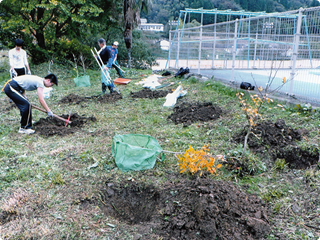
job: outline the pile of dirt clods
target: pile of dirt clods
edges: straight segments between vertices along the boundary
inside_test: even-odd
[[[201,121],[199,122],[204,122],[216,119],[220,117],[222,113],[222,109],[218,106],[213,105],[211,102],[200,103],[196,102],[191,103],[187,102],[184,102],[174,107],[173,111],[174,111],[169,117],[168,115],[168,119],[173,121],[176,125],[177,124],[183,123],[185,127],[186,126],[190,125],[194,122]]]
[[[257,197],[253,195],[249,195],[241,191],[230,182],[218,181],[201,177],[193,180],[180,179],[180,181],[167,183],[159,189],[153,186],[145,186],[136,182],[128,181],[121,183],[114,183],[111,179],[107,181],[104,189],[100,192],[103,203],[101,206],[106,215],[115,217],[130,224],[134,224],[137,229],[138,239],[162,239],[169,240],[188,239],[211,240],[215,239],[236,240],[246,240],[261,239],[270,232],[271,227],[268,222],[268,211],[266,205]]]
[[[296,130],[291,127],[286,125],[284,120],[278,119],[275,123],[268,121],[263,121],[255,125],[252,129],[252,133],[249,134],[248,141],[248,146],[253,150],[257,152],[264,150],[266,146],[273,147],[279,147],[281,148],[292,144],[296,141],[301,140],[303,131],[298,129]],[[243,142],[244,138],[247,133],[247,127],[246,127],[233,139],[238,142]]]
[[[152,90],[148,88],[145,88],[137,92],[130,92],[131,97],[134,98],[147,98],[152,99],[157,98],[166,97],[168,93],[171,93],[171,91],[165,90]]]
[[[61,103],[64,104],[79,104],[83,102],[88,100],[87,98],[79,96],[75,94],[70,94],[66,96],[61,99],[60,99],[58,103],[61,104]]]
[[[121,99],[122,99],[122,95],[116,92],[111,93],[101,94],[95,96],[87,97],[82,97],[75,94],[70,94],[62,98],[59,102],[59,104],[79,104],[83,102],[85,102],[91,99],[95,99],[97,101],[101,103],[113,103]]]
[[[108,93],[101,95],[96,98],[97,101],[101,103],[113,103],[121,99],[122,99],[122,95],[121,94],[116,92],[111,92],[113,93]]]
[[[57,135],[62,136],[66,135],[71,134],[77,131],[85,124],[90,121],[96,122],[96,118],[92,116],[93,117],[88,117],[80,116],[76,113],[70,115],[70,119],[71,123],[66,124],[65,122],[59,119],[53,117],[41,118],[38,122],[34,123],[34,125],[36,132],[37,133],[44,136],[50,136]],[[69,119],[69,115],[63,115],[59,117],[61,117],[65,119]]]
[[[297,141],[302,140],[303,136],[307,136],[308,132],[304,129],[295,129],[287,125],[283,119],[279,119],[275,122],[267,121],[262,121],[252,128],[252,131],[249,135],[248,140],[248,145],[251,150],[255,152],[263,154],[266,153],[270,155],[273,160],[280,159],[284,159],[290,168],[303,169],[307,168],[313,165],[316,165],[319,160],[319,152],[316,146],[301,147],[297,146]],[[235,142],[243,143],[247,132],[247,126],[241,132],[234,137]]]

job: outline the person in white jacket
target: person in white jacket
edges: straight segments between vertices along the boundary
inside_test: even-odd
[[[31,74],[30,68],[28,63],[26,51],[22,49],[23,44],[23,40],[19,39],[16,39],[15,42],[15,48],[9,50],[9,56],[10,72],[11,78],[15,77],[16,76],[25,75],[27,72],[30,76]],[[26,69],[27,67],[27,71],[26,73]]]

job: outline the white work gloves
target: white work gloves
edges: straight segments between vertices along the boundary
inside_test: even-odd
[[[28,71],[28,75],[31,75],[31,71],[29,69]]]
[[[48,117],[53,117],[53,113],[50,111],[48,112],[47,113]]]
[[[10,74],[12,78],[16,77],[18,75],[16,71],[14,69],[10,69]]]

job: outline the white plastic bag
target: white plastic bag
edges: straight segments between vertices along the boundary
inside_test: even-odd
[[[43,90],[44,99],[45,98],[49,98],[50,96],[50,92],[54,89],[51,87],[47,88],[46,86]]]
[[[178,98],[187,94],[187,92],[185,89],[184,91],[181,84],[173,93],[169,93],[166,97],[166,102],[162,105],[165,107],[173,107],[176,103]]]
[[[152,90],[156,89],[156,87],[161,85],[158,81],[161,76],[159,75],[154,74],[152,75],[147,78],[146,78],[136,84],[143,84],[144,89],[145,88],[148,88]]]

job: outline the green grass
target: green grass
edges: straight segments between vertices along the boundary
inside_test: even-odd
[[[97,122],[91,122],[74,134],[62,137],[54,136],[46,138],[36,134],[28,136],[18,134],[20,116],[16,107],[8,111],[4,111],[9,105],[7,97],[2,93],[0,97],[1,102],[0,109],[0,205],[20,189],[28,193],[28,200],[20,203],[19,211],[23,217],[7,223],[1,227],[0,238],[19,239],[30,237],[52,239],[57,239],[63,237],[73,239],[133,239],[133,227],[103,214],[96,206],[90,205],[84,209],[78,202],[82,199],[98,198],[99,192],[107,178],[114,177],[114,181],[131,178],[157,185],[169,180],[168,174],[179,174],[177,160],[173,153],[165,153],[165,161],[156,163],[154,169],[141,172],[121,172],[116,166],[111,151],[113,135],[130,133],[147,134],[155,137],[164,150],[175,152],[184,152],[190,145],[195,148],[208,144],[211,153],[216,154],[239,156],[242,146],[233,142],[232,137],[244,127],[247,123],[236,96],[236,91],[216,81],[198,82],[195,78],[182,81],[183,87],[189,91],[183,100],[187,101],[212,102],[223,109],[222,117],[211,122],[193,124],[187,127],[176,125],[166,119],[172,113],[172,109],[163,107],[164,99],[132,99],[129,93],[141,90],[141,85],[135,85],[144,77],[140,75],[151,75],[151,70],[126,69],[126,77],[134,79],[129,85],[117,85],[124,99],[113,103],[100,104],[93,100],[76,104],[58,104],[59,100],[71,93],[81,96],[92,96],[101,92],[100,74],[99,70],[88,70],[91,80],[91,87],[76,88],[73,79],[76,75],[72,67],[52,64],[51,71],[59,77],[59,86],[54,88],[50,98],[46,100],[53,113],[58,115],[76,113],[80,115],[96,117]],[[307,216],[311,214],[319,214],[320,204],[313,192],[319,193],[319,170],[309,171],[289,170],[281,161],[267,167],[267,160],[248,151],[246,157],[255,174],[241,178],[237,173],[223,169],[216,178],[227,181],[232,181],[245,192],[258,195],[268,203],[273,213],[269,218],[273,228],[268,239],[276,239],[275,234],[282,231],[290,239],[316,239],[320,237],[319,230],[305,227],[304,221],[310,223]],[[310,133],[297,144],[301,146],[319,146],[319,111],[302,111],[284,103],[285,109],[276,108],[276,102],[262,108],[262,118],[275,122],[278,118],[285,119],[286,124],[295,128],[304,128]],[[291,206],[295,203],[302,205],[308,201],[314,202],[315,207],[298,214],[290,212]],[[31,66],[32,73],[44,77],[48,71],[48,63],[37,66]],[[26,94],[33,104],[39,105],[35,91]],[[47,116],[43,113],[33,109],[33,118],[36,121]],[[2,87],[9,74],[3,70],[0,74],[0,86]],[[316,216],[310,225],[319,226],[320,218]],[[115,71],[112,69],[112,79],[116,78]],[[116,228],[111,228],[108,224],[114,224]]]

